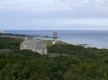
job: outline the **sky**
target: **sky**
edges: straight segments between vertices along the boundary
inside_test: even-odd
[[[0,0],[0,29],[7,30],[108,30],[108,0]]]

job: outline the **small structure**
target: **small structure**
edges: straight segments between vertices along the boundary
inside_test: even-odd
[[[53,38],[57,38],[57,32],[53,32]]]
[[[37,52],[41,55],[47,55],[47,44],[43,41],[38,39],[32,38],[34,39],[29,39],[26,37],[25,36],[25,41],[23,41],[20,45],[20,50],[26,49],[31,50],[34,52]]]
[[[57,38],[57,32],[53,32],[53,40],[56,40]]]

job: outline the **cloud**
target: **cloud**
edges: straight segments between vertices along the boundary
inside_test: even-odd
[[[96,9],[99,10],[108,11],[108,0],[96,0]]]
[[[101,18],[95,19],[97,18],[89,18],[87,19],[37,19],[29,20],[30,19],[21,20],[23,19],[19,20],[6,20],[8,19],[4,20],[0,20],[1,24],[0,22],[0,27],[3,29],[17,29],[15,30],[19,29],[21,30],[26,29],[31,30],[35,29],[33,30],[37,29],[35,30],[41,29],[45,30],[46,29],[50,30],[53,29],[66,30],[64,29],[68,30],[81,29],[81,30],[86,29],[93,29],[91,30],[96,29],[104,29],[108,30],[108,19]]]
[[[18,20],[12,21],[4,20],[6,21],[1,21],[3,25],[4,24],[7,23],[7,27],[8,25],[13,26],[42,26],[46,27],[47,25],[49,27],[54,26],[52,27],[57,26],[55,27],[60,26],[62,26],[60,27],[65,26],[79,25],[92,26],[108,26],[108,19],[103,19],[99,18],[101,19],[91,18],[93,19],[41,19],[35,20],[37,19],[33,20]]]
[[[75,9],[82,8],[82,7],[86,9],[89,7],[90,8],[92,8],[92,10],[98,10],[102,11],[100,10],[104,11],[108,11],[108,0],[60,0],[59,2],[63,5],[65,5],[63,6],[68,8],[71,9]],[[67,7],[67,6],[68,6],[69,7]]]
[[[70,10],[76,10],[80,8],[85,8],[83,9],[92,8],[94,10],[98,10],[107,11],[108,9],[108,0],[44,0],[46,1],[42,0],[38,1],[40,0],[31,0],[33,1],[29,0],[25,0],[27,1],[21,0],[3,0],[1,1],[0,2],[0,9],[4,9],[8,10],[6,9],[15,10],[23,10],[21,11],[26,10],[33,10],[38,12],[43,11],[55,11]]]
[[[43,24],[44,25],[45,23],[45,26],[66,26],[79,25],[92,26],[108,26],[108,19],[100,19],[102,18],[98,19],[93,18],[91,19],[51,19],[45,20],[47,19],[43,20],[37,20],[39,23],[39,25]]]

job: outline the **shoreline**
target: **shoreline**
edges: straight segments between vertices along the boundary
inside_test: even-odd
[[[104,49],[108,49],[108,48],[102,47],[97,47],[91,46],[87,44],[76,43],[74,42],[70,42],[62,41],[68,44],[74,45],[77,46],[83,46],[85,48],[91,48]]]
[[[91,48],[104,49],[108,49],[108,47],[103,47],[95,46],[91,46],[85,43],[70,42],[61,40],[59,40],[68,44],[79,46],[82,46],[86,48]],[[0,37],[6,37],[15,38],[19,38],[24,39],[25,36],[34,36],[32,37],[37,36],[39,37],[39,35],[30,35],[18,34],[6,33],[0,33]],[[43,39],[44,37],[41,36]],[[45,37],[47,39],[48,41],[48,38]],[[50,40],[51,39],[49,39],[49,40]],[[55,44],[55,43],[54,42],[54,44]]]

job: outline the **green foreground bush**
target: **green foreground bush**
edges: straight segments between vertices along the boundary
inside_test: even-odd
[[[67,54],[69,54],[65,56],[51,57],[45,56],[41,56],[37,53],[31,52],[33,51],[24,50],[20,51],[19,48],[18,50],[20,42],[22,42],[22,39],[21,41],[16,39],[11,39],[7,41],[4,41],[0,38],[0,44],[2,44],[4,44],[0,48],[3,51],[0,51],[0,80],[108,80],[108,50],[104,49],[89,48],[85,48],[80,46],[76,46],[67,44],[60,44],[52,45],[48,46],[48,53]],[[15,46],[13,47],[15,48],[9,47],[10,46]],[[9,45],[8,47],[6,44],[8,44]],[[1,41],[2,41],[4,42],[2,43],[1,43]],[[6,49],[7,51],[4,50]]]

